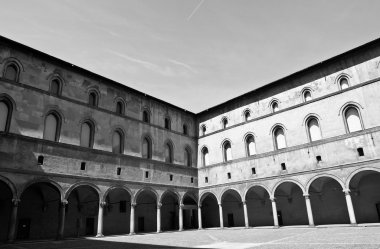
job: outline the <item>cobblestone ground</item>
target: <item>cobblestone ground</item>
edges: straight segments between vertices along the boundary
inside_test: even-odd
[[[249,248],[266,249],[277,249],[281,248],[298,249],[321,248],[325,249],[330,248],[343,248],[347,249],[354,248],[380,248],[380,227],[339,227],[317,228],[292,228],[288,227],[277,229],[247,229],[239,228],[218,230],[216,229],[200,230],[154,234],[148,234],[129,236],[111,236],[100,238],[90,238],[60,241],[49,241],[16,243],[11,245],[0,245],[0,249],[62,249],[66,248],[85,249],[120,249],[139,248],[143,249],[154,248],[160,249],[165,248],[220,248],[243,249]]]

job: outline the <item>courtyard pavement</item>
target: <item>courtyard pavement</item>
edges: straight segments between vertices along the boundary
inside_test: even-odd
[[[0,245],[0,249],[62,249],[66,248],[83,249],[128,249],[133,248],[142,249],[155,248],[159,249],[168,248],[180,249],[189,248],[219,248],[242,249],[254,248],[255,249],[277,249],[281,248],[298,249],[321,248],[321,249],[338,248],[343,248],[347,249],[354,248],[373,248],[380,249],[380,227],[365,227],[361,226],[353,227],[331,226],[327,227],[308,228],[304,227],[286,227],[277,229],[265,228],[254,228],[246,229],[242,228],[197,230],[178,232],[167,232],[156,234],[145,234],[129,236],[108,236],[100,238],[88,238],[58,241],[20,242],[12,244],[6,244]]]

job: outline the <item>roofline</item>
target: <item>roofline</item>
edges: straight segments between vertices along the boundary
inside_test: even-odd
[[[380,37],[354,48],[342,53],[312,65],[301,70],[295,72],[291,74],[267,84],[250,91],[243,94],[237,96],[226,101],[206,109],[206,110],[196,113],[197,117],[198,116],[205,114],[205,113],[213,111],[225,105],[231,104],[233,102],[239,99],[254,93],[254,92],[262,90],[265,88],[270,87],[281,82],[282,81],[287,80],[294,77],[300,76],[308,71],[313,70],[314,70],[322,65],[321,64],[331,63],[332,62],[343,58],[349,55],[350,54],[355,53],[363,49],[365,49],[374,45],[380,42]]]
[[[154,100],[158,102],[169,106],[173,108],[187,113],[191,115],[195,116],[196,114],[183,108],[177,106],[155,97],[147,94],[135,89],[123,84],[113,80],[105,77],[105,76],[100,75],[88,70],[58,58],[43,52],[28,46],[10,39],[6,37],[0,35],[0,40],[4,40],[6,42],[11,43],[14,45],[33,52],[45,57],[46,57],[57,62],[58,63],[65,65],[64,66],[73,68],[84,74],[88,74],[92,77],[99,78],[99,80],[103,82],[101,83],[107,82],[123,88],[125,88],[129,91],[133,93],[142,95]]]

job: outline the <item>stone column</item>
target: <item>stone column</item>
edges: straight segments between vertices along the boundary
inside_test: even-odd
[[[247,208],[246,201],[241,202],[243,203],[244,217],[245,224],[245,228],[248,228],[249,226],[249,222]]]
[[[306,194],[304,195],[305,199],[307,212],[308,218],[309,226],[314,226],[314,223],[312,210],[311,205],[310,198],[309,194]]]
[[[106,202],[101,202],[99,203],[98,220],[97,233],[96,237],[102,237],[103,235],[103,212],[105,205],[106,207]]]
[[[160,233],[161,231],[161,209],[160,209],[162,205],[163,204],[159,203],[157,205],[157,233]]]
[[[350,190],[348,189],[344,189],[343,191],[345,194],[346,201],[349,215],[351,225],[356,225],[356,219],[353,206],[352,201],[350,194]]]
[[[135,209],[136,205],[135,203],[131,203],[130,221],[130,235],[136,234],[135,233]]]
[[[223,217],[223,211],[222,204],[220,203],[218,203],[219,207],[219,214],[220,224],[220,228],[224,228]]]
[[[180,204],[179,207],[179,231],[182,231],[183,229],[183,210],[184,204]]]
[[[197,229],[202,229],[202,218],[201,209],[201,205],[199,205],[198,208],[198,226],[199,228]]]
[[[59,217],[59,221],[57,235],[57,240],[62,240],[64,237],[64,230],[65,222],[66,206],[68,203],[69,202],[65,199],[61,201],[60,206]]]
[[[274,227],[277,227],[275,228],[279,227],[277,212],[276,202],[274,197],[272,198],[270,198],[272,205],[272,210],[274,222]]]
[[[12,199],[12,207],[10,220],[8,234],[8,242],[11,243],[13,242],[15,238],[15,234],[17,221],[18,205],[20,201],[20,199]]]

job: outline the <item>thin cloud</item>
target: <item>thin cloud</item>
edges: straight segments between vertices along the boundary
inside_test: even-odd
[[[168,61],[174,64],[182,67],[195,74],[198,72],[189,65],[185,63],[172,59],[168,59]]]
[[[188,17],[187,20],[187,21],[191,21],[190,20],[193,16],[198,10],[204,2],[206,0],[201,0],[199,3],[191,13]]]

